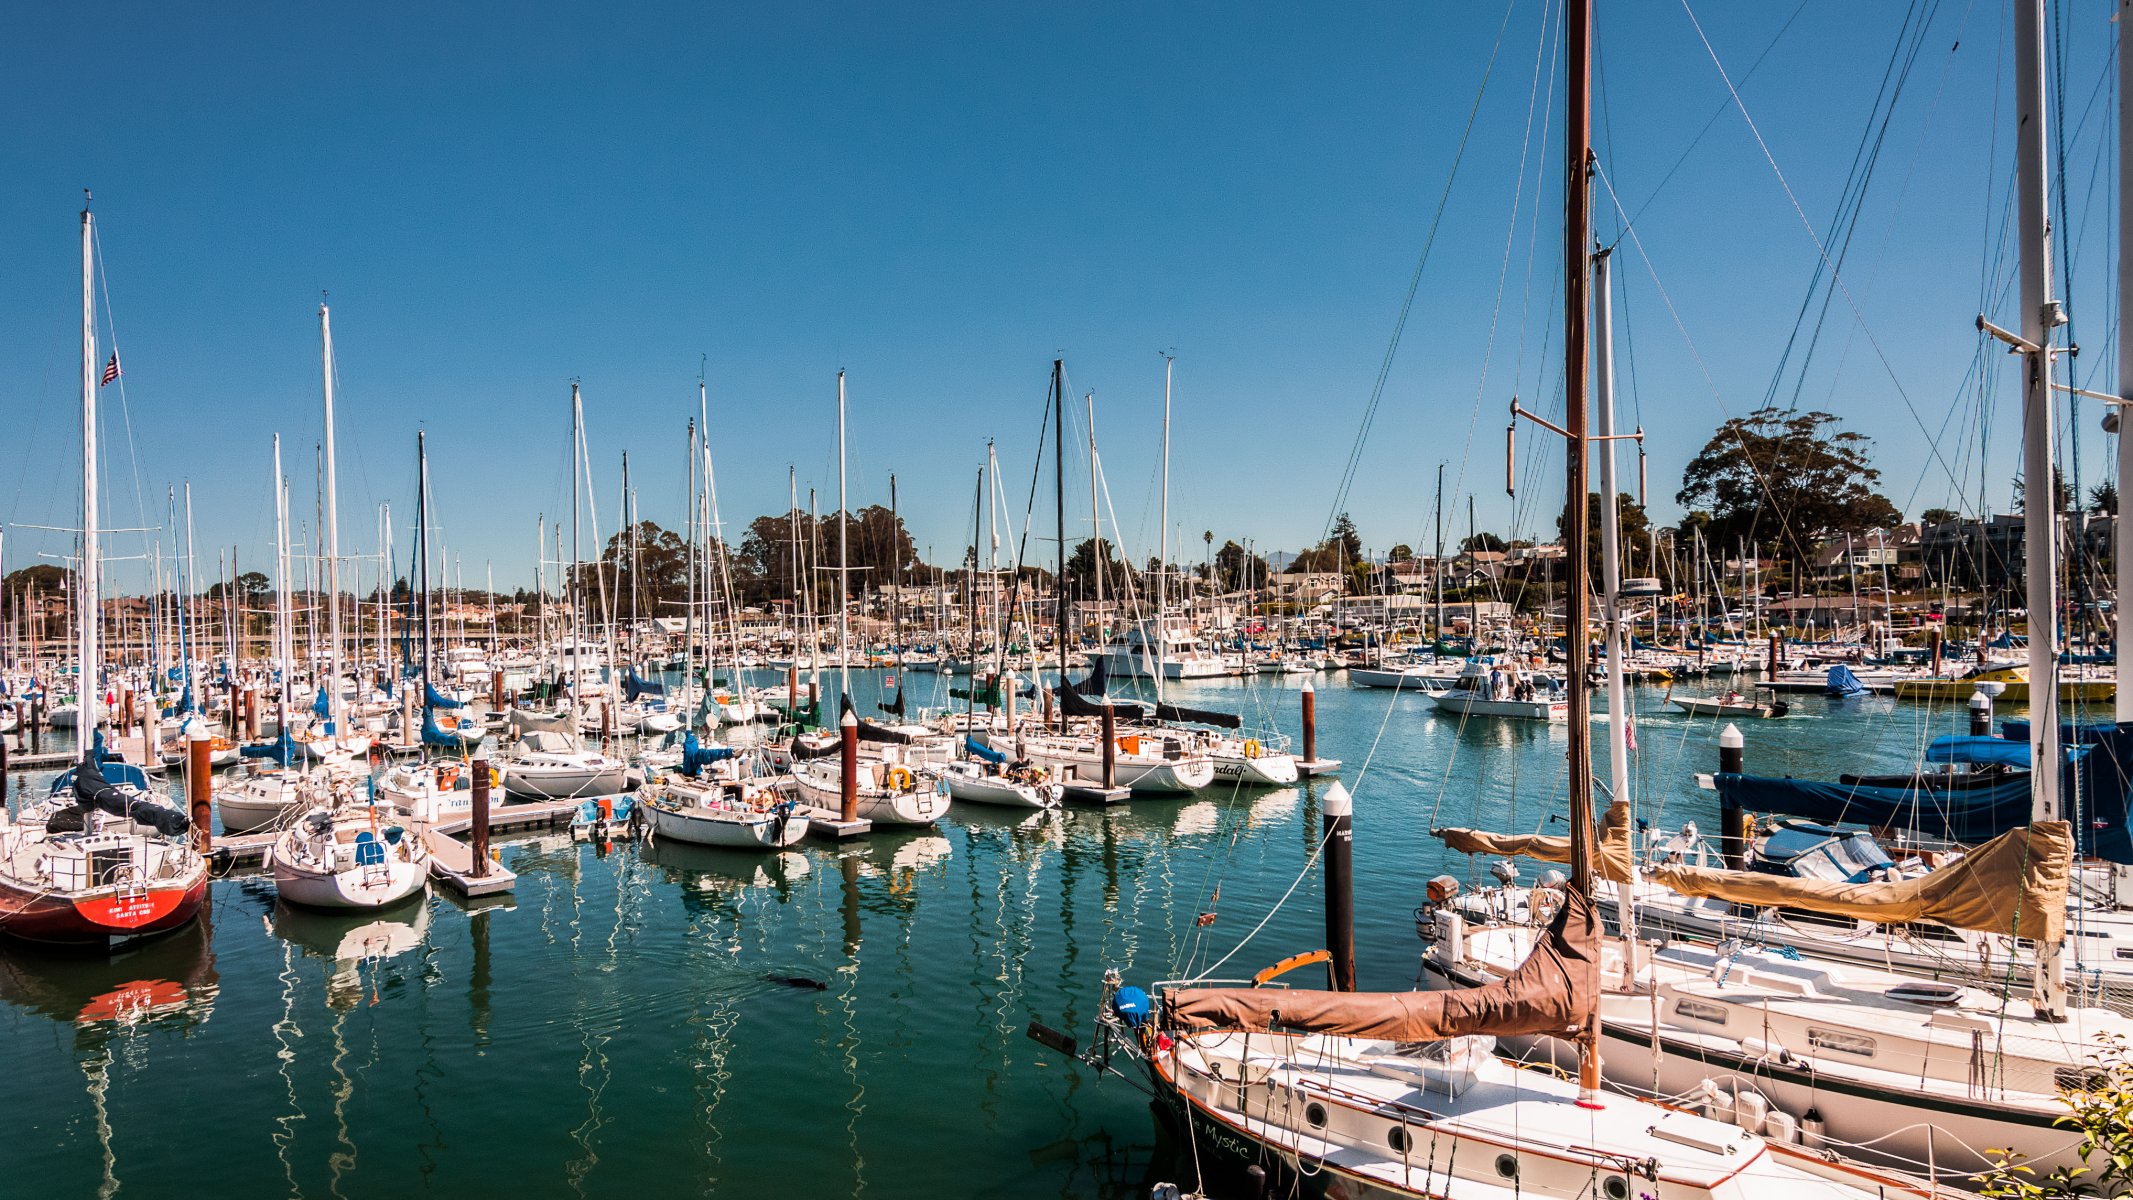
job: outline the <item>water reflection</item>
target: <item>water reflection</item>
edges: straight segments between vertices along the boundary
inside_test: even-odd
[[[165,936],[127,946],[112,954],[67,952],[11,945],[0,951],[0,1002],[77,1028],[76,1045],[86,1050],[101,1047],[117,1034],[149,1025],[184,1030],[206,1023],[220,990],[207,907],[203,907],[201,919]]]
[[[385,991],[397,991],[404,981],[396,977],[388,981],[381,980],[378,965],[424,944],[435,906],[426,898],[388,912],[345,913],[306,909],[284,903],[277,904],[271,919],[272,933],[310,956],[328,960],[331,964],[327,980],[327,1006],[344,1011],[364,1002],[378,1004]]]

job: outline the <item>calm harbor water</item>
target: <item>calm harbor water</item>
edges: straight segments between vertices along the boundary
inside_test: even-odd
[[[109,960],[0,950],[0,1037],[6,1045],[8,1142],[0,1194],[47,1197],[232,1195],[569,1197],[630,1195],[1143,1196],[1154,1179],[1192,1180],[1190,1158],[1159,1142],[1151,1112],[1133,1088],[1065,1063],[1023,1035],[1032,1018],[1087,1038],[1104,969],[1141,984],[1226,962],[1233,977],[1325,941],[1315,873],[1287,898],[1318,838],[1321,783],[1031,817],[961,805],[939,829],[761,856],[673,846],[577,845],[561,834],[503,844],[520,882],[509,902],[471,911],[439,894],[374,921],[291,912],[260,877],[222,879],[199,926]],[[1471,874],[1426,833],[1434,823],[1543,830],[1563,809],[1565,729],[1436,718],[1423,697],[1352,689],[1332,675],[1318,680],[1319,751],[1342,759],[1355,804],[1359,974],[1366,989],[1411,986],[1418,948],[1410,914],[1430,874]],[[1802,699],[1787,719],[1744,723],[1750,772],[1809,775],[1905,768],[1933,735],[1963,729],[1963,707]],[[1692,775],[1714,768],[1719,722],[1668,715],[1660,691],[1638,688],[1633,790],[1653,825],[1715,824],[1715,809]],[[1173,689],[1174,695],[1296,732],[1295,682],[1219,681]],[[907,675],[913,705],[947,703],[940,676]],[[871,710],[879,673],[855,676],[855,698]]]

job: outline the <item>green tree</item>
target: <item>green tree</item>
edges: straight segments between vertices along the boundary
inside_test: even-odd
[[[1097,549],[1099,539],[1084,539],[1069,555],[1064,568],[1064,579],[1071,597],[1094,600],[1095,594],[1095,573],[1100,553],[1103,566],[1106,599],[1115,599],[1123,595],[1130,568],[1116,556],[1116,547],[1107,539],[1101,539],[1101,551]]]
[[[1362,547],[1358,531],[1350,516],[1344,512],[1335,519],[1325,540],[1297,555],[1288,569],[1295,572],[1326,573],[1345,573],[1362,561]]]
[[[1865,435],[1840,429],[1834,414],[1767,407],[1725,422],[1686,467],[1676,501],[1686,508],[1708,507],[1713,519],[1706,536],[1726,546],[1743,537],[1759,546],[1776,546],[1799,558],[1826,538],[1896,524],[1902,515],[1886,497],[1873,490],[1880,476],[1867,457],[1871,442]]]
[[[1229,540],[1213,555],[1216,585],[1220,591],[1236,591],[1246,587],[1248,577],[1253,586],[1262,586],[1269,575],[1267,560],[1255,554],[1249,554],[1235,540]]]
[[[1925,509],[1920,515],[1919,520],[1922,525],[1929,526],[1941,524],[1959,519],[1959,514],[1954,510],[1942,507]]]
[[[688,545],[681,536],[648,520],[611,535],[600,557],[609,599],[617,615],[626,620],[682,615],[688,599]],[[586,586],[600,586],[595,580],[587,578]]]
[[[73,571],[53,564],[45,563],[21,568],[0,579],[0,592],[4,594],[10,607],[19,602],[33,589],[40,597],[62,594],[73,587]]]
[[[1980,1195],[1997,1200],[2059,1200],[2072,1197],[2117,1197],[2133,1194],[2133,1051],[2121,1035],[2104,1034],[2087,1070],[2063,1072],[2058,1091],[2068,1110],[2056,1123],[2081,1134],[2077,1152],[2087,1165],[2071,1168],[2059,1167],[2041,1176],[2021,1162],[2025,1156],[2009,1150],[1995,1149],[1996,1164],[1972,1180],[1981,1185]]]
[[[1413,551],[1410,545],[1402,542],[1394,545],[1390,552],[1390,560],[1394,562],[1403,562],[1413,559]]]
[[[247,601],[263,596],[272,589],[271,581],[262,572],[242,572],[235,581],[237,595]],[[209,600],[219,600],[231,590],[229,581],[219,581],[208,589],[206,595]]]
[[[2116,516],[2118,499],[2114,483],[2104,481],[2093,486],[2088,493],[2090,511],[2095,514]]]
[[[1508,544],[1501,536],[1483,530],[1460,541],[1459,547],[1460,553],[1491,552],[1502,552],[1508,550]]]
[[[1624,576],[1632,574],[1631,565],[1652,563],[1652,531],[1648,517],[1643,508],[1628,493],[1618,493],[1617,503],[1622,555],[1621,565]],[[1587,534],[1588,568],[1596,582],[1599,578],[1602,567],[1601,517],[1601,496],[1594,492],[1588,495],[1587,514]],[[1568,505],[1555,520],[1559,538],[1567,535]]]

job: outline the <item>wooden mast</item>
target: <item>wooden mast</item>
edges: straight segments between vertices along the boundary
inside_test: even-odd
[[[1568,768],[1572,887],[1589,899],[1592,895],[1592,808],[1589,698],[1586,688],[1589,610],[1586,581],[1589,574],[1587,452],[1590,189],[1591,0],[1567,0],[1565,18],[1566,67],[1564,281],[1564,365],[1567,507],[1563,542],[1571,580],[1565,596],[1566,669],[1569,698]],[[1598,1108],[1601,1071],[1596,1011],[1579,1029],[1581,1106]]]

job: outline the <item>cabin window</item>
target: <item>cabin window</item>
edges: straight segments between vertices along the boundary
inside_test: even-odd
[[[1516,1179],[1519,1174],[1518,1159],[1512,1154],[1500,1154],[1495,1161],[1495,1168],[1498,1175],[1505,1179]]]
[[[1872,1038],[1845,1031],[1813,1026],[1809,1026],[1807,1032],[1809,1044],[1814,1047],[1839,1053],[1863,1057],[1872,1057],[1876,1051],[1876,1041]]]
[[[1674,1008],[1676,1015],[1693,1020],[1722,1025],[1726,1023],[1727,1011],[1724,1005],[1683,997],[1676,1000]]]
[[[1314,1128],[1324,1128],[1327,1123],[1327,1110],[1323,1104],[1316,1102],[1311,1102],[1305,1107],[1304,1114],[1306,1123]]]
[[[1403,1125],[1395,1125],[1388,1130],[1386,1142],[1389,1149],[1396,1153],[1404,1155],[1410,1152],[1412,1148],[1412,1138],[1409,1129]]]
[[[1610,1200],[1628,1200],[1630,1193],[1629,1182],[1625,1176],[1617,1175],[1607,1176],[1602,1185],[1604,1195]]]
[[[2115,957],[2120,960],[2133,960],[2133,948],[2120,947],[2114,951]]]

